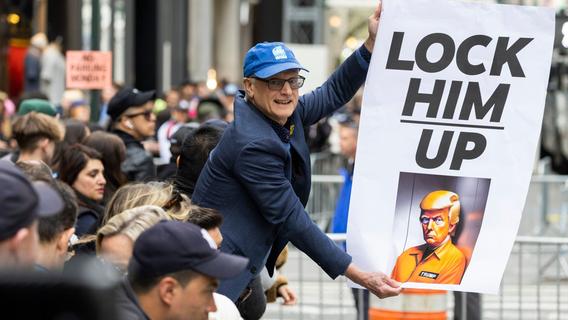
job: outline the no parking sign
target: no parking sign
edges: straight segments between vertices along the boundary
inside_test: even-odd
[[[67,51],[66,56],[66,84],[67,88],[78,89],[103,89],[111,86],[112,80],[112,52],[94,51]]]

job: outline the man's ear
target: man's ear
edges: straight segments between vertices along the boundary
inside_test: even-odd
[[[116,121],[116,126],[120,128],[121,127],[123,128],[121,129],[128,128],[130,127],[125,123],[130,122],[131,122],[129,118],[127,116],[121,115]]]
[[[158,293],[162,302],[168,306],[172,304],[178,291],[180,287],[177,281],[171,277],[167,276],[162,278],[158,284]]]
[[[38,148],[43,149],[44,149],[49,145],[50,141],[50,139],[46,138],[41,138],[38,142]]]
[[[181,156],[178,155],[176,158],[176,167],[178,167],[179,169],[179,165]]]
[[[452,236],[456,235],[455,234],[456,224],[450,224],[449,229],[449,234]]]
[[[27,237],[31,235],[29,233],[33,231],[28,228],[21,228],[16,234],[9,239],[9,250],[12,251],[17,251],[19,247],[20,247],[22,242],[24,242]]]
[[[9,253],[15,260],[17,262],[19,261],[21,256],[24,244],[27,240],[32,234],[30,233],[34,231],[30,228],[22,228],[17,231],[17,233],[8,240],[8,249]]]
[[[244,78],[243,81],[243,86],[246,93],[246,96],[251,99],[255,98],[254,97],[253,82],[254,81],[250,78]]]
[[[122,121],[124,121],[123,123],[125,127],[132,130],[133,128],[134,130],[134,126],[131,120],[129,119],[125,119]]]
[[[65,230],[60,234],[56,244],[56,249],[59,254],[66,254],[68,249],[68,245],[70,237],[74,234],[75,230],[75,228],[70,228],[66,230]]]

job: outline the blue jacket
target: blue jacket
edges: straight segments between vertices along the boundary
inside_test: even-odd
[[[218,209],[224,218],[221,229],[224,239],[221,247],[222,251],[248,257],[250,261],[246,270],[234,279],[222,281],[218,291],[235,301],[251,279],[258,275],[264,266],[272,273],[277,256],[289,241],[317,262],[330,277],[334,278],[344,273],[352,258],[344,252],[313,223],[305,209],[311,187],[311,176],[309,151],[302,127],[313,124],[342,106],[350,100],[363,83],[366,77],[370,53],[362,46],[341,65],[321,87],[300,97],[296,109],[290,118],[295,127],[289,143],[284,142],[276,133],[269,119],[251,104],[245,101],[243,91],[235,99],[235,120],[229,125],[216,148],[212,152],[198,180],[192,201],[200,206]],[[293,160],[300,162],[292,166],[292,153],[296,153]]]
[[[341,176],[344,178],[344,183],[341,189],[339,197],[337,202],[334,216],[332,222],[332,233],[345,233],[347,229],[348,214],[353,178],[351,174],[348,169],[342,168],[340,171]]]

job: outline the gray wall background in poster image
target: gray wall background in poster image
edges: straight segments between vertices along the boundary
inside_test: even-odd
[[[390,258],[388,267],[391,271],[398,257],[405,249],[425,243],[419,219],[420,213],[420,202],[426,194],[436,190],[447,190],[459,194],[461,207],[460,220],[456,230],[455,244],[473,249],[481,228],[490,185],[490,179],[484,178],[447,176],[400,172],[393,229],[393,254]]]

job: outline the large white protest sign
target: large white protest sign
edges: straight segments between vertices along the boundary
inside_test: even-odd
[[[378,34],[365,89],[348,226],[347,248],[356,263],[366,270],[380,270],[404,283],[404,287],[496,293],[515,239],[530,180],[541,124],[552,54],[554,30],[554,12],[546,8],[475,3],[447,0],[385,0]]]

